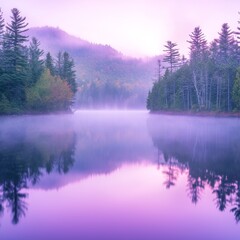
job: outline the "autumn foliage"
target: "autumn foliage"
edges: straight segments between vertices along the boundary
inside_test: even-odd
[[[33,110],[45,111],[68,110],[69,106],[70,106],[73,95],[73,94],[67,82],[56,76],[51,75],[49,70],[45,70],[37,83],[26,91],[28,109]]]

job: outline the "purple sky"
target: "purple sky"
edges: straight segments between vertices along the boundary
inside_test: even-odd
[[[127,55],[138,56],[147,56],[161,54],[165,43],[168,40],[178,43],[181,53],[187,53],[188,45],[186,42],[194,27],[200,26],[209,41],[217,37],[223,23],[227,22],[234,31],[240,16],[238,12],[240,8],[239,0],[122,0],[120,1],[110,0],[14,0],[1,0],[0,6],[4,14],[5,19],[9,18],[11,8],[16,7],[21,11],[22,15],[27,17],[30,27],[39,26],[49,26],[58,27],[74,35],[95,43],[108,44]]]

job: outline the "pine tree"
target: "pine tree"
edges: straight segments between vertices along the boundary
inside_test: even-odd
[[[3,71],[2,66],[3,68],[2,64],[3,60],[2,45],[3,42],[4,28],[5,25],[4,24],[3,14],[1,10],[1,7],[0,10],[0,76],[2,75]]]
[[[43,71],[43,68],[44,62],[41,58],[44,52],[42,52],[44,51],[39,49],[40,43],[36,38],[32,38],[29,49],[29,84],[32,85],[36,83],[40,77]]]
[[[201,27],[195,27],[194,31],[188,36],[190,36],[190,40],[186,42],[190,43],[190,55],[191,61],[197,61],[202,60],[203,56],[207,49],[207,42],[205,39],[205,37],[200,28]]]
[[[7,27],[8,33],[6,36],[6,40],[9,44],[9,46],[13,52],[12,55],[13,65],[15,69],[16,73],[17,71],[19,66],[23,66],[24,64],[25,57],[26,57],[23,52],[24,52],[24,48],[25,48],[23,44],[27,42],[28,37],[24,33],[29,30],[27,29],[28,23],[25,23],[26,18],[20,16],[20,12],[18,9],[14,8],[13,10],[12,8],[12,13],[11,20],[12,18],[11,24],[7,24]]]
[[[62,79],[66,80],[69,85],[70,86],[73,93],[75,93],[77,91],[77,87],[75,79],[76,77],[75,72],[73,68],[74,68],[74,63],[73,58],[72,60],[67,52],[64,52],[63,55],[63,62]]]
[[[45,62],[45,66],[48,70],[49,69],[51,75],[54,76],[55,76],[55,71],[54,62],[52,57],[50,53],[48,52],[46,56]]]
[[[0,10],[0,46],[1,48],[2,40],[3,40],[4,28],[5,24],[4,23],[3,14],[1,10],[1,7]]]
[[[66,81],[69,85],[73,93],[74,93],[77,91],[77,87],[75,79],[76,77],[74,69],[74,63],[73,58],[72,60],[67,52],[61,53],[63,52],[59,52],[57,55],[57,58],[55,67],[56,71],[56,75],[60,77],[62,79]]]
[[[240,21],[238,21],[239,26],[237,28],[237,32],[235,32],[237,36],[237,40],[238,52],[237,57],[238,55],[238,63],[240,66]],[[237,13],[240,15],[240,12]]]
[[[170,41],[167,41],[167,44],[163,46],[167,49],[163,50],[166,52],[165,58],[164,56],[163,62],[165,62],[169,64],[170,70],[171,74],[173,71],[173,70],[179,66],[179,57],[180,55],[178,49],[176,48],[177,46],[177,44]]]
[[[230,94],[232,92],[233,80],[235,73],[236,72],[232,73],[232,68],[235,60],[234,59],[234,44],[235,42],[233,37],[233,33],[227,23],[223,23],[221,31],[219,34],[218,45],[219,43],[219,64],[222,74],[222,79],[224,83],[224,87],[225,91],[226,101],[224,102],[224,106],[225,110],[229,111],[231,110],[232,100]]]
[[[180,56],[178,49],[176,48],[177,46],[177,44],[170,41],[167,41],[167,45],[165,45],[163,46],[167,49],[163,50],[166,52],[166,56],[164,57],[163,62],[165,62],[169,63],[170,67],[170,72],[172,75],[174,68],[175,70],[178,66],[179,68]],[[174,108],[176,105],[176,85],[175,80],[173,84],[174,100]]]
[[[152,109],[152,93],[150,90],[148,93],[146,104],[147,109],[151,111]]]
[[[230,28],[227,23],[224,23],[222,26],[221,32],[219,34],[219,39],[217,40],[219,44],[219,56],[221,63],[224,67],[229,64],[230,57],[232,50],[232,45],[234,42],[233,33],[230,29]]]
[[[3,53],[6,64],[2,67],[5,68],[6,76],[9,86],[8,97],[13,100],[14,99],[16,103],[20,104],[25,101],[25,81],[27,77],[27,49],[24,45],[27,41],[28,37],[24,33],[28,30],[27,27],[28,23],[25,23],[26,18],[20,16],[20,12],[17,8],[12,9],[11,23],[6,25],[7,31],[4,37],[3,49]]]
[[[238,36],[237,37],[240,42],[240,26],[238,26],[237,29],[238,30],[237,34]],[[240,24],[240,21],[238,21],[238,24]],[[237,13],[240,15],[240,12]]]
[[[209,83],[208,76],[208,51],[207,42],[205,39],[204,35],[199,27],[196,27],[193,32],[188,36],[190,36],[190,40],[186,42],[190,43],[190,64],[192,71],[192,79],[195,89],[197,97],[198,105],[200,109],[205,108],[207,108],[208,104],[208,81]]]
[[[234,83],[233,90],[232,94],[233,96],[234,105],[236,110],[240,110],[240,68],[238,68],[236,76]]]
[[[57,55],[57,57],[55,65],[56,75],[63,79],[63,55],[61,51],[59,51]]]

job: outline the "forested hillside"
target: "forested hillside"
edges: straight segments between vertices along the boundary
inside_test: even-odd
[[[169,66],[164,75],[159,77],[159,79],[154,83],[152,88],[148,95],[147,104],[147,108],[152,111],[167,110],[182,110],[187,111],[191,110],[198,111],[226,111],[228,112],[240,110],[240,26],[236,31],[232,30],[228,24],[224,23],[218,33],[218,38],[208,43],[200,27],[196,27],[190,35],[188,40],[190,51],[190,59],[180,59],[177,44],[170,41],[165,45],[166,54],[163,60]]]
[[[74,59],[77,78],[76,80],[79,87],[76,95],[75,107],[144,107],[148,91],[151,86],[156,68],[156,62],[159,57],[154,57],[146,59],[142,59],[130,58],[125,56],[108,45],[95,44],[70,35],[60,29],[51,27],[43,27],[39,28],[33,28],[29,29],[30,36],[34,36],[39,39],[44,50],[49,51],[56,55],[59,50],[69,52]]]
[[[74,63],[68,52],[58,52],[56,60],[54,60],[50,53],[45,56],[44,52],[40,47],[40,42],[34,37],[29,40],[28,33],[28,24],[25,17],[22,17],[18,9],[14,8],[11,12],[11,23],[5,23],[2,13],[0,9],[0,114],[32,113],[37,112],[68,111],[72,103],[74,94],[77,90],[75,79]]]

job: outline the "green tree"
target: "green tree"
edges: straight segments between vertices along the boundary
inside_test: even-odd
[[[59,51],[57,55],[56,61],[55,65],[56,75],[63,79],[63,55],[61,51]]]
[[[240,26],[239,27],[238,25],[236,33],[238,41],[239,44],[240,42]],[[238,21],[238,24],[240,25],[240,21]],[[240,12],[237,13],[240,15]]]
[[[204,35],[199,27],[196,27],[193,32],[189,35],[191,39],[187,42],[190,43],[190,65],[192,72],[192,79],[197,97],[197,99],[198,105],[200,109],[205,108],[207,108],[208,96],[208,51],[207,42]]]
[[[223,23],[221,31],[219,34],[218,45],[219,43],[219,65],[221,70],[221,74],[224,85],[223,85],[225,96],[223,106],[225,110],[229,111],[231,110],[232,100],[230,94],[232,90],[233,84],[233,79],[235,76],[234,64],[235,60],[234,58],[236,57],[234,53],[235,43],[233,36],[233,33],[227,23]]]
[[[20,12],[17,8],[12,9],[11,23],[6,25],[7,31],[4,38],[3,56],[5,60],[5,64],[2,69],[6,72],[5,81],[7,78],[8,84],[9,89],[7,94],[9,99],[14,101],[20,104],[20,105],[24,103],[25,99],[25,86],[27,75],[28,66],[27,63],[27,55],[26,46],[24,45],[27,41],[28,37],[25,33],[28,29],[26,28],[29,23],[25,23],[26,18],[20,16]]]
[[[0,10],[0,50],[1,52],[2,42],[3,42],[4,28],[5,24],[4,23],[3,14],[1,10],[1,7]]]
[[[46,56],[45,62],[45,66],[48,70],[49,69],[50,72],[52,76],[55,76],[55,72],[54,63],[53,59],[50,53],[48,52]]]
[[[63,55],[63,66],[62,75],[62,79],[66,80],[69,85],[70,86],[73,93],[75,93],[77,91],[77,87],[76,80],[75,81],[76,75],[74,69],[74,63],[73,58],[72,60],[67,52],[64,52]]]
[[[36,83],[40,77],[43,70],[44,61],[42,60],[43,50],[39,49],[40,43],[37,39],[33,37],[30,43],[29,52],[29,84],[32,85]]]
[[[3,60],[2,47],[3,40],[4,30],[4,25],[5,27],[4,23],[3,14],[1,10],[1,7],[0,10],[0,76],[1,76],[3,72],[2,65]]]
[[[234,106],[236,110],[240,110],[240,68],[238,68],[236,76],[233,87],[233,93],[232,91]]]
[[[66,81],[64,81],[58,77],[51,75],[49,70],[46,69],[41,76],[37,83],[32,87],[27,90],[27,105],[30,110],[37,111],[42,111],[44,112],[49,111],[49,112],[53,111],[68,110],[71,104],[73,94],[71,90]]]
[[[166,52],[166,55],[164,57],[163,62],[169,63],[170,73],[174,72],[172,71],[178,67],[179,67],[180,57],[179,50],[177,48],[177,44],[170,41],[169,42],[168,40],[166,45],[164,45],[165,49],[164,52]]]
[[[170,72],[172,75],[174,68],[175,70],[178,66],[179,67],[180,60],[180,56],[179,51],[176,47],[177,47],[177,44],[170,41],[169,42],[168,40],[166,45],[164,45],[166,54],[163,60],[163,62],[165,62],[169,64],[170,68]],[[176,105],[176,85],[175,81],[173,81],[173,85],[174,99],[174,108]]]
[[[7,114],[11,113],[12,109],[11,104],[7,98],[6,99],[5,95],[2,94],[0,97],[0,114],[4,114],[8,113]]]
[[[60,77],[62,79],[66,81],[69,85],[73,93],[75,93],[77,90],[77,85],[75,79],[76,77],[74,67],[74,62],[67,52],[61,53],[63,52],[59,52],[57,55],[56,63],[55,67],[56,71],[56,75]]]
[[[3,15],[1,8],[0,9],[0,48],[1,46],[2,40],[4,32],[4,26],[5,26],[4,22]]]

